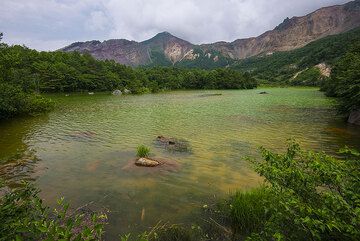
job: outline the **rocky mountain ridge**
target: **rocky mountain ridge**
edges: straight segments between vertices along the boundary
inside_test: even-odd
[[[232,42],[218,42],[210,44],[195,45],[187,41],[174,36],[167,32],[160,33],[148,40],[141,42],[131,41],[124,39],[114,39],[101,42],[97,41],[76,42],[60,50],[66,52],[77,51],[83,53],[89,53],[97,59],[103,60],[107,59],[131,66],[148,65],[177,65],[191,67],[221,67],[225,66],[234,60],[242,59],[261,54],[270,55],[275,52],[291,50],[302,47],[315,40],[328,36],[345,32],[360,26],[360,0],[355,0],[342,5],[336,5],[319,9],[305,16],[288,18],[272,30],[268,31],[257,37],[242,39],[238,39]]]

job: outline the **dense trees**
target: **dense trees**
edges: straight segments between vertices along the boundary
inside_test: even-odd
[[[24,91],[49,92],[101,91],[126,88],[135,93],[146,91],[155,92],[164,89],[197,89],[210,88],[227,89],[252,88],[256,87],[256,83],[248,74],[244,74],[230,69],[218,69],[210,71],[195,69],[183,69],[168,67],[141,68],[137,69],[118,64],[113,61],[98,61],[87,54],[55,52],[39,52],[20,46],[10,46],[2,45],[0,52],[1,81],[21,86]]]
[[[19,87],[15,85],[11,85],[7,83],[0,83],[0,119],[4,119],[19,115],[34,115],[51,110],[53,106],[53,102],[34,93],[32,94],[26,93]]]
[[[348,113],[354,110],[360,110],[360,42],[355,43],[357,44],[352,45],[348,53],[343,56],[335,65],[332,71],[331,78],[327,80],[324,84],[322,88],[326,93],[329,96],[339,97],[340,101],[340,111],[344,113]]]

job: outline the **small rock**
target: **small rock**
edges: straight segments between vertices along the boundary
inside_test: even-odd
[[[258,94],[268,94],[268,92],[263,91]]]
[[[117,89],[118,90],[114,90],[112,93],[112,95],[120,95],[123,93],[121,91]]]
[[[154,167],[160,165],[160,162],[153,160],[143,157],[144,158],[140,158],[135,161],[135,165],[139,166],[150,167]]]
[[[356,125],[360,125],[360,110],[353,110],[350,114],[348,118],[348,123],[354,124]]]
[[[89,95],[94,95],[94,92],[88,92]]]
[[[207,97],[216,96],[220,96],[223,94],[221,93],[215,93],[211,94],[203,94],[198,97]]]
[[[124,94],[130,94],[131,92],[131,91],[125,88],[124,90]]]

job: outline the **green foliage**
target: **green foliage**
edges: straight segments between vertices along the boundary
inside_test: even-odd
[[[148,157],[150,153],[150,148],[147,147],[143,145],[141,145],[137,147],[137,157],[141,158],[142,157]]]
[[[181,89],[251,89],[257,87],[257,82],[249,74],[229,69],[217,69],[209,71],[198,69],[181,69],[177,68],[155,67],[153,68],[149,68],[141,69],[148,78],[149,84],[153,90],[166,89],[164,90]]]
[[[58,200],[59,209],[51,210],[42,203],[42,201],[38,196],[38,190],[26,183],[25,185],[9,192],[0,198],[0,240],[6,241],[17,240],[99,240],[103,234],[103,228],[106,215],[99,215],[95,213],[87,220],[83,214],[71,213],[69,210],[69,204],[65,203],[63,199]]]
[[[229,198],[222,202],[218,203],[218,211],[222,216],[222,222],[228,226],[230,226],[233,233],[233,237],[237,237],[239,238],[244,237],[254,232],[260,232],[264,227],[265,221],[269,219],[270,215],[266,207],[269,202],[273,202],[272,198],[268,190],[264,188],[259,188],[246,192],[237,192]]]
[[[290,141],[287,151],[283,154],[278,154],[262,148],[263,161],[254,161],[255,169],[265,180],[265,187],[245,192],[238,192],[216,205],[216,209],[210,209],[210,218],[216,225],[207,230],[219,230],[210,236],[216,240],[340,240],[360,240],[360,152],[346,147],[339,151],[340,159],[325,154],[321,152],[303,151],[296,142]]]
[[[353,110],[360,110],[360,42],[355,43],[357,44],[353,44],[348,53],[343,56],[335,65],[332,71],[331,78],[326,81],[322,87],[322,88],[326,93],[329,96],[339,97],[340,101],[339,109],[341,112],[348,113]]]
[[[199,226],[193,225],[190,227],[185,227],[184,225],[172,224],[164,223],[160,222],[155,226],[148,232],[147,231],[142,233],[136,237],[132,238],[130,234],[120,236],[120,241],[128,241],[132,240],[137,241],[195,241],[208,240],[204,235],[202,230]]]
[[[321,80],[323,79],[319,69],[315,67],[311,67],[311,68],[305,70],[299,73],[295,78],[291,79],[290,83],[291,85],[310,86],[318,86],[321,84]]]
[[[269,192],[278,200],[274,203],[269,203],[267,208],[271,213],[271,217],[266,221],[264,230],[251,235],[250,239],[263,240],[273,239],[286,240],[360,240],[360,164],[359,156],[345,159],[337,159],[323,153],[309,152],[302,151],[297,143],[290,142],[286,154],[277,154],[262,148],[262,153],[265,161],[258,163],[256,169],[258,173],[266,179]]]
[[[183,69],[170,67],[154,68],[140,68],[134,69],[130,67],[115,63],[114,61],[99,61],[87,54],[57,52],[38,52],[22,46],[12,46],[2,45],[0,48],[0,82],[4,82],[18,86],[25,92],[65,92],[88,91],[107,91],[117,89],[127,89],[134,93],[139,93],[156,92],[163,89],[167,90],[197,88],[217,88],[226,89],[252,88],[256,87],[256,82],[247,74],[243,74],[237,71],[225,69],[211,71]]]
[[[4,119],[20,115],[37,115],[37,114],[49,111],[53,108],[54,104],[51,100],[47,99],[36,94],[28,93],[23,92],[21,88],[16,86],[13,86],[9,84],[0,82],[0,119]]]
[[[354,43],[360,42],[360,27],[351,31],[336,35],[329,36],[316,41],[312,42],[304,47],[290,51],[278,52],[274,53],[271,55],[261,55],[238,61],[231,65],[230,67],[238,70],[250,72],[257,79],[275,83],[287,83],[296,73],[305,69],[310,68],[320,63],[325,63],[331,66],[336,63],[338,59],[344,55]]]

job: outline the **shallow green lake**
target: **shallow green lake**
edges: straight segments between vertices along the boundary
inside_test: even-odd
[[[220,198],[237,189],[247,189],[257,186],[261,180],[243,157],[250,156],[259,159],[258,146],[280,151],[284,150],[288,138],[293,137],[304,147],[333,153],[344,145],[360,148],[360,128],[344,123],[336,114],[333,101],[314,88],[270,88],[268,89],[221,91],[183,91],[135,96],[113,96],[106,94],[64,96],[60,95],[50,96],[58,102],[57,109],[46,116],[17,119],[0,123],[0,174],[12,183],[24,178],[33,179],[42,191],[41,195],[49,205],[54,206],[56,198],[63,196],[74,206],[80,206],[93,200],[98,207],[106,207],[111,210],[109,224],[107,228],[107,237],[114,238],[116,234],[142,230],[154,225],[160,220],[167,220],[173,222],[192,222],[192,213],[215,198]],[[141,168],[123,169],[136,156],[136,147],[141,144],[149,146],[154,156],[177,161],[181,166],[176,170],[159,172]],[[191,146],[191,152],[180,153],[170,152],[155,143],[155,139],[160,135],[188,140]],[[217,96],[207,96],[203,94],[222,93]],[[263,95],[257,94],[264,90],[270,93]],[[12,156],[14,161],[4,162]]]

